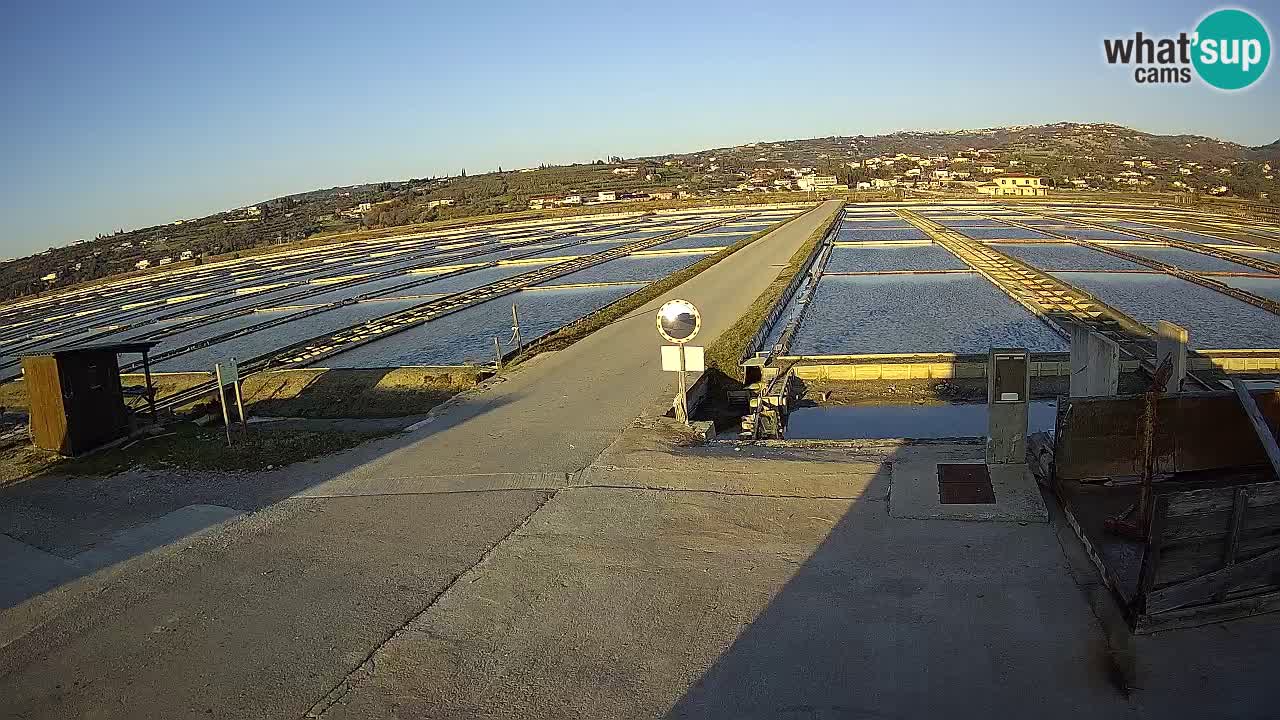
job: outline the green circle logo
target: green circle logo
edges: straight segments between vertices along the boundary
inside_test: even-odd
[[[1270,53],[1269,35],[1261,22],[1250,13],[1236,9],[1222,9],[1209,14],[1197,26],[1192,61],[1200,77],[1211,86],[1224,90],[1237,90],[1249,86],[1262,76],[1268,64]]]

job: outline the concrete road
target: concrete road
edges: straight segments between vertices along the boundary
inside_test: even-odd
[[[1277,615],[1141,637],[1128,646],[1107,639],[1128,634],[1105,617],[1111,601],[1065,523],[928,520],[894,517],[887,508],[901,481],[899,468],[981,455],[981,444],[836,449],[677,447],[644,428],[631,428],[591,467],[584,481],[611,485],[563,489],[487,557],[482,569],[456,585],[390,640],[315,710],[325,719],[481,717],[511,719],[643,718],[754,719],[1035,717],[1061,720],[1151,718],[1268,717],[1279,693],[1271,681],[1280,635]],[[1132,692],[1122,691],[1119,676],[1131,677]]]
[[[131,561],[104,587],[70,598],[39,626],[0,649],[0,718],[82,718],[299,717],[408,618],[414,616],[547,499],[542,492],[511,492],[288,501],[244,518],[204,536]]]
[[[836,718],[1037,717],[1042,718],[1123,717],[1126,703],[1109,685],[1095,634],[1087,632],[1093,620],[1066,572],[1052,534],[1042,526],[894,520],[884,509],[884,482],[853,499],[773,498],[624,489],[583,488],[560,492],[527,526],[497,549],[483,574],[462,593],[449,593],[374,657],[375,668],[323,716],[328,720],[395,717],[576,718]]]
[[[266,476],[281,492],[275,504],[205,533],[103,570],[0,615],[0,717],[39,717],[298,717],[335,690],[341,696],[345,678],[374,651],[530,517],[548,495],[537,488],[559,488],[596,458],[637,415],[664,413],[675,386],[661,371],[653,315],[664,298],[567,349],[535,361],[487,391],[465,397],[419,431]],[[669,294],[693,300],[706,313],[702,339],[708,342],[737,319],[817,226],[839,210],[840,202],[828,202],[735,254]]]
[[[511,375],[501,384],[421,429],[418,441],[392,452],[378,446],[365,451],[370,460],[312,488],[306,494],[323,495],[474,489],[525,483],[538,487],[561,484],[564,476],[582,470],[604,450],[637,415],[666,413],[676,389],[673,374],[661,372],[659,353],[662,342],[655,329],[655,311],[667,300],[679,297],[693,302],[703,313],[703,325],[695,344],[708,343],[733,323],[768,286],[812,232],[842,207],[838,201],[829,201],[733,255],[641,309],[560,352],[549,354]]]

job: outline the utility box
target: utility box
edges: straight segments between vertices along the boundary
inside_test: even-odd
[[[1004,349],[992,348],[989,353],[988,372],[988,410],[989,414],[986,459],[987,464],[1025,464],[1030,384],[1030,353],[1025,349]]]
[[[157,343],[146,342],[115,345],[72,347],[22,357],[23,372],[29,401],[31,437],[36,446],[67,456],[78,455],[127,435],[130,428],[130,413],[124,402],[125,390],[121,382],[118,354],[122,352],[141,352],[145,355]],[[143,394],[150,400],[154,394],[150,384],[149,362],[146,367],[147,387]]]

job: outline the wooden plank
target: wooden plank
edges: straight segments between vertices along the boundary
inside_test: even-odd
[[[1251,422],[1241,410],[1240,402],[1233,391],[1162,396],[1159,402],[1158,415],[1160,422],[1153,440],[1157,457],[1156,472],[1192,472],[1261,465],[1270,470],[1270,461],[1255,436]],[[1056,469],[1064,480],[1083,480],[1140,474],[1139,457],[1142,396],[1119,396],[1112,398],[1072,398],[1061,406],[1062,426],[1057,438]],[[1268,394],[1253,398],[1264,416],[1280,423],[1280,394]]]
[[[1221,488],[1210,488],[1180,492],[1170,496],[1170,515],[1176,517],[1201,515],[1210,513],[1231,511],[1234,506],[1233,486],[1228,485]],[[1250,485],[1250,495],[1247,499],[1248,508],[1258,508],[1280,504],[1280,482],[1268,482]]]
[[[1280,549],[1276,549],[1264,554],[1188,581],[1150,592],[1146,597],[1146,612],[1155,613],[1178,608],[1201,601],[1206,601],[1216,594],[1225,592],[1251,578],[1271,574],[1280,569]]]
[[[1180,543],[1193,540],[1222,540],[1231,535],[1233,519],[1237,511],[1234,507],[1230,510],[1168,519],[1163,534],[1164,543]],[[1244,517],[1244,510],[1248,508],[1248,502],[1246,498],[1239,511],[1243,517],[1240,529],[1241,533],[1247,531],[1254,535],[1266,532],[1274,533],[1280,530],[1280,506],[1271,505],[1258,509],[1251,510]]]
[[[1153,614],[1143,613],[1137,616],[1133,625],[1135,634],[1144,634],[1167,630],[1193,627],[1261,614],[1280,610],[1280,591],[1270,591],[1260,594],[1254,594],[1207,605],[1183,608]]]
[[[52,355],[26,356],[22,360],[24,377],[29,401],[30,430],[34,444],[38,447],[60,453],[66,453],[69,448],[65,400],[63,394],[60,369],[56,359]]]
[[[1247,505],[1248,490],[1244,488],[1236,488],[1233,509],[1228,531],[1223,558],[1224,565],[1229,566],[1235,564],[1241,531],[1244,525],[1244,516]]]
[[[1258,438],[1277,477],[1280,477],[1280,447],[1265,418],[1255,402],[1247,387],[1241,380],[1233,379],[1232,384],[1238,398]]]
[[[1236,563],[1239,541],[1244,523],[1244,516],[1247,505],[1248,492],[1246,488],[1237,487],[1235,493],[1235,500],[1227,536],[1223,550],[1223,565],[1228,567]],[[1225,590],[1214,595],[1213,600],[1220,603],[1227,595]]]
[[[1154,497],[1148,521],[1146,544],[1138,579],[1138,598],[1146,597],[1155,585],[1157,572],[1159,567],[1162,545],[1162,531],[1168,515],[1168,497]]]
[[[1210,539],[1163,546],[1155,584],[1156,589],[1171,586],[1212,573],[1222,568],[1222,558],[1226,545],[1226,534]],[[1237,544],[1236,555],[1238,560],[1246,560],[1280,548],[1280,537],[1273,532],[1253,533],[1246,527],[1242,532]],[[1246,525],[1252,520],[1246,513]]]

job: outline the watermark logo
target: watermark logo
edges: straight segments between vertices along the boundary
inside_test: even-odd
[[[1246,11],[1232,8],[1214,11],[1203,18],[1192,33],[1183,32],[1175,37],[1156,38],[1138,32],[1131,38],[1104,39],[1104,53],[1108,63],[1114,65],[1134,65],[1134,80],[1142,84],[1191,83],[1193,71],[1207,84],[1218,89],[1231,91],[1247,88],[1263,76],[1270,59],[1270,39],[1266,28],[1258,18]]]

